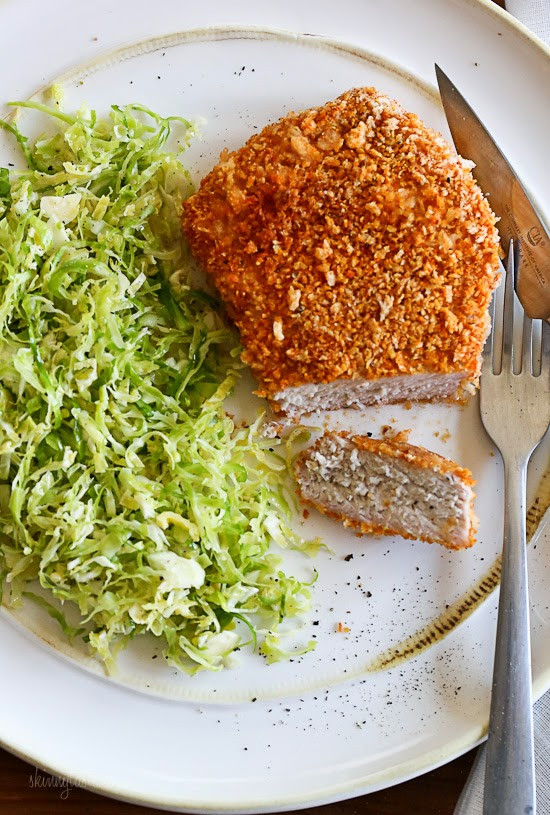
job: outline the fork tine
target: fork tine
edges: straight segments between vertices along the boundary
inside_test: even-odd
[[[482,356],[482,373],[492,373],[494,369],[493,351],[494,341],[495,319],[495,307],[496,291],[491,300],[489,307],[490,330],[483,347]]]
[[[533,358],[533,326],[532,321],[524,311],[523,320],[522,351],[522,372],[527,373],[533,373],[535,369]]]
[[[502,336],[503,338],[501,370],[512,370],[514,315],[514,293],[515,261],[514,242],[512,239],[510,242],[506,268],[503,314]]]
[[[546,320],[542,320],[542,340],[541,359],[540,372],[542,376],[548,376],[550,372],[550,326]]]

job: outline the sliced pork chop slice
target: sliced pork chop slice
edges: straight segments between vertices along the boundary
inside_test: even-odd
[[[326,433],[320,440],[300,454],[295,464],[294,471],[301,499],[327,515],[365,534],[393,535],[439,543],[451,549],[460,549],[474,545],[477,522],[473,509],[474,480],[470,472],[453,462],[425,449],[400,440],[379,440],[366,437]]]
[[[371,405],[398,403],[408,401],[431,401],[452,400],[462,386],[462,397],[474,386],[465,384],[467,377],[466,371],[445,374],[431,373],[421,373],[410,375],[398,375],[371,380],[361,377],[350,379],[337,379],[331,382],[308,384],[288,387],[276,393],[271,399],[289,419],[296,419],[306,412],[337,410],[343,407],[360,408]]]

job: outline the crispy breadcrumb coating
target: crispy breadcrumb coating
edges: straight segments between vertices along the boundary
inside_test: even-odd
[[[259,394],[270,397],[289,386],[359,377],[370,379],[423,372],[464,374],[461,385],[477,382],[482,345],[489,330],[487,308],[498,279],[498,237],[493,213],[472,176],[470,163],[457,156],[443,138],[398,104],[370,87],[350,90],[324,106],[292,114],[268,126],[233,153],[225,153],[183,208],[183,228],[198,262],[212,278],[240,332],[246,360],[260,384]]]

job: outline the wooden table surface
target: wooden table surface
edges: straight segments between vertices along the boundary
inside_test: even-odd
[[[55,779],[0,748],[0,815],[140,815],[154,810],[105,798],[85,790],[55,785]],[[454,808],[475,757],[475,750],[438,769],[408,782],[370,795],[334,804],[307,810],[308,815],[383,815],[453,815]],[[493,0],[498,6],[505,7],[504,0]]]

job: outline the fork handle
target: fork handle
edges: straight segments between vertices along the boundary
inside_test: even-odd
[[[526,546],[526,461],[513,459],[505,462],[505,501],[501,583],[486,764],[484,803],[484,815],[535,815],[535,793],[531,661]]]

